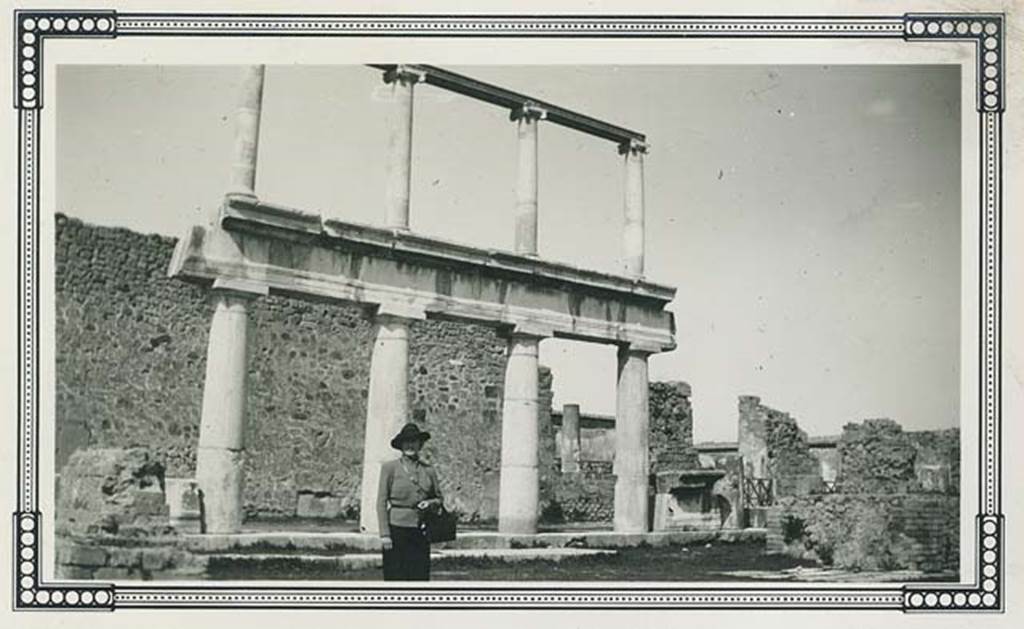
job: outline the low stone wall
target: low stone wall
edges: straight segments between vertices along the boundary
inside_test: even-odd
[[[592,522],[609,523],[614,519],[614,492],[615,478],[612,473],[611,462],[597,461],[580,461],[580,472],[560,474],[554,487],[554,499],[547,511],[542,513],[544,522]]]
[[[910,569],[933,573],[959,570],[959,499],[952,496],[917,494],[820,494],[784,497],[767,510],[767,547],[770,552],[786,552],[800,557],[816,559],[824,564],[852,570],[883,570]]]

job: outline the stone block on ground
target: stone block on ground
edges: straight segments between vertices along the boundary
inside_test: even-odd
[[[298,496],[296,507],[296,516],[301,517],[335,519],[341,517],[344,512],[343,498],[332,495],[321,495],[305,492],[301,492]]]
[[[77,450],[70,458],[62,473],[61,491],[57,497],[56,514],[57,533],[69,535],[117,534],[123,526],[134,526],[137,533],[164,534],[169,525],[169,511],[164,498],[164,466],[145,448],[101,448]]]

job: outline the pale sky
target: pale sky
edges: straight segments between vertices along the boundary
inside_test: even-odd
[[[758,394],[766,404],[791,413],[810,434],[836,434],[847,421],[889,416],[910,429],[950,427],[959,424],[960,229],[960,78],[957,66],[478,66],[449,68],[645,133],[653,148],[646,159],[647,278],[674,286],[679,349],[650,358],[652,380],[685,380],[692,385],[696,440],[735,440],[737,395]],[[228,176],[238,69],[228,67],[60,66],[57,91],[58,209],[88,222],[176,236],[220,201]],[[267,70],[257,184],[260,198],[347,220],[380,224],[383,220],[385,130],[380,71],[360,66],[271,66]],[[421,85],[416,100],[411,228],[485,247],[512,249],[516,138],[506,110]],[[542,122],[540,133],[539,250],[543,257],[608,271],[620,269],[623,173],[621,159],[612,143]],[[541,343],[541,361],[554,369],[555,404],[578,402],[585,412],[614,413],[615,359],[613,348],[559,340]]]

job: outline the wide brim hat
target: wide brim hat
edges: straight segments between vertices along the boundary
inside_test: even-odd
[[[401,443],[408,441],[426,441],[431,437],[429,432],[420,430],[416,424],[412,423],[406,423],[399,433],[391,440],[390,444],[392,448],[401,450]]]

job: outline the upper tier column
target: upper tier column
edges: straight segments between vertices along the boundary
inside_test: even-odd
[[[265,69],[265,65],[245,66],[235,117],[235,138],[230,179],[227,192],[227,196],[239,196],[255,198],[255,184]]]
[[[535,257],[538,253],[538,121],[546,116],[546,111],[529,103],[511,112],[511,118],[517,121],[518,153],[518,165],[516,191],[515,226],[515,252]]]
[[[624,164],[625,168],[624,218],[623,239],[624,247],[623,256],[625,274],[637,278],[644,276],[645,233],[644,184],[643,159],[648,149],[646,143],[631,141],[620,145],[619,152],[625,156]]]
[[[424,79],[424,75],[400,65],[384,73],[384,80],[391,88],[387,118],[386,207],[386,226],[393,229],[409,230],[409,217],[411,174],[414,85]]]

